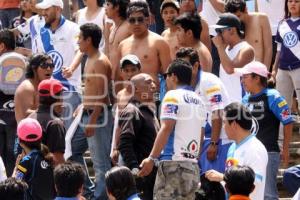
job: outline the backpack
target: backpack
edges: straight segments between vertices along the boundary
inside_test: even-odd
[[[7,53],[2,55],[0,58],[0,91],[7,95],[13,95],[15,92],[20,83],[25,79],[25,72],[26,64],[25,60],[21,55],[14,52],[10,52],[12,53]]]

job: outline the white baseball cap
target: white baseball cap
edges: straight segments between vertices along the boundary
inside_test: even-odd
[[[57,6],[61,8],[62,10],[64,5],[62,0],[44,0],[40,3],[36,4],[36,8],[41,9],[47,9],[53,6]]]
[[[266,66],[262,63],[257,61],[253,61],[249,63],[242,68],[235,68],[235,72],[241,75],[249,74],[253,73],[259,75],[263,77],[268,78],[269,73]]]
[[[126,62],[128,62],[134,65],[138,65],[140,69],[141,62],[139,58],[135,55],[131,54],[127,54],[127,55],[123,57],[120,61],[120,67],[123,68]]]

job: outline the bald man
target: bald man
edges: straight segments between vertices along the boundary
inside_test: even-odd
[[[156,86],[152,77],[148,74],[142,73],[131,78],[135,92],[133,97],[122,111],[119,120],[119,125],[121,130],[120,135],[120,140],[118,148],[121,154],[125,164],[132,172],[136,173],[142,160],[148,157],[153,146],[159,126],[155,111],[155,107],[153,95],[156,90]],[[138,192],[142,194],[141,198],[147,200],[153,200],[153,188],[155,182],[156,170],[155,170],[147,176],[143,178],[136,178],[137,184]]]

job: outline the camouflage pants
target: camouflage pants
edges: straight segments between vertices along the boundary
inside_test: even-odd
[[[195,192],[197,189],[199,181],[199,168],[197,163],[193,163],[188,161],[161,161],[158,169],[154,189],[154,200],[169,200],[173,199],[178,200],[195,200]]]

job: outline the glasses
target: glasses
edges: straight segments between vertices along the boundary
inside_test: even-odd
[[[130,24],[134,24],[138,23],[139,24],[144,23],[145,19],[144,17],[130,17],[128,20],[128,21]]]
[[[163,78],[166,80],[168,76],[172,74],[172,72],[168,72],[163,74]]]
[[[53,68],[55,67],[53,63],[45,63],[43,64],[42,64],[38,67],[41,67],[43,69],[47,69],[48,67]]]
[[[229,27],[225,28],[219,28],[215,29],[216,33],[221,34],[226,30],[228,30],[232,27]]]

